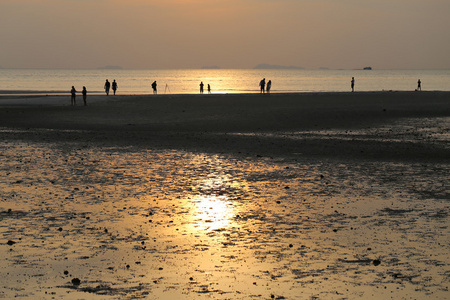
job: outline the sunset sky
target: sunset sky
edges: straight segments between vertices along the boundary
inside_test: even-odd
[[[361,68],[368,66],[378,69],[450,69],[450,0],[445,0],[0,0],[0,66],[4,68],[96,68],[114,64],[127,69],[161,69],[198,68],[215,65],[225,68],[251,68],[261,63],[317,68],[322,67],[345,69]]]

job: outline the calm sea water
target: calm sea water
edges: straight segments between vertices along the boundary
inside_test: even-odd
[[[272,92],[337,92],[350,91],[350,78],[355,77],[356,82],[355,87],[357,91],[380,91],[384,90],[409,91],[416,89],[418,79],[422,79],[422,90],[431,90],[450,91],[450,70],[302,70],[241,70],[235,69],[203,70],[80,70],[20,69],[0,69],[0,93],[5,94],[14,91],[28,91],[65,93],[69,91],[72,85],[80,92],[85,85],[89,93],[102,93],[105,80],[118,81],[118,94],[142,94],[151,93],[151,83],[157,80],[159,93],[186,94],[198,93],[201,80],[205,85],[205,92],[207,84],[211,85],[212,93],[252,93],[259,92],[259,81],[263,78],[272,81]]]

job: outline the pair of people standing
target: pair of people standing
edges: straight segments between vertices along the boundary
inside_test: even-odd
[[[265,78],[263,78],[260,82],[259,84],[260,88],[260,93],[266,93],[264,92],[270,93],[272,83],[270,79],[267,83],[267,86],[266,83]]]
[[[116,91],[118,87],[117,83],[114,79],[112,83],[112,85],[108,80],[107,78],[104,86],[105,91],[107,96],[109,95],[109,91],[111,87],[112,87],[112,89],[115,96],[116,92]]]
[[[76,92],[77,92],[74,86],[72,86],[71,93],[71,105],[74,106],[76,105]],[[85,107],[86,105],[87,107],[87,91],[85,86],[83,86],[82,94]]]
[[[204,90],[204,85],[202,81],[200,84],[200,93],[203,94]],[[211,94],[211,88],[209,83],[207,86],[208,95],[209,94]]]

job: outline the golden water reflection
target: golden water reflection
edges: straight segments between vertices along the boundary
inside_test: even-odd
[[[202,173],[196,178],[197,182],[192,189],[193,193],[191,201],[192,205],[190,220],[191,229],[193,232],[200,231],[215,231],[228,228],[233,225],[233,221],[237,213],[238,208],[237,204],[234,200],[241,195],[243,190],[245,189],[244,184],[238,182],[232,175],[227,173],[226,168],[227,163],[218,157],[213,156],[206,159],[202,162]]]

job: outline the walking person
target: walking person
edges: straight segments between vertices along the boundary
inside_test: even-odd
[[[269,92],[270,94],[270,91],[272,83],[270,79],[267,84],[266,90],[268,94]]]
[[[355,82],[354,76],[353,78],[352,76],[351,85],[352,92],[354,92],[354,88]]]
[[[419,79],[417,83],[418,84],[417,89],[417,91],[421,91],[421,80]]]
[[[260,88],[260,93],[265,93],[265,87],[266,83],[265,82],[265,78],[263,78],[260,82],[259,84]]]
[[[117,83],[114,79],[112,83],[112,88],[114,95],[116,95],[116,91],[118,87]]]
[[[84,106],[87,106],[87,91],[85,86],[83,86],[82,93],[84,104]]]
[[[157,85],[156,81],[154,81],[151,86],[152,86],[153,92],[153,94],[157,94]]]
[[[109,95],[109,91],[111,86],[111,84],[108,80],[107,78],[104,86],[105,91],[107,96]]]
[[[208,95],[209,94],[211,94],[211,88],[209,83],[207,86]]]
[[[71,104],[72,106],[76,105],[76,92],[77,92],[74,86],[72,86],[72,88],[70,92],[71,92]]]
[[[200,94],[203,94],[204,89],[204,85],[202,81],[200,84]]]

